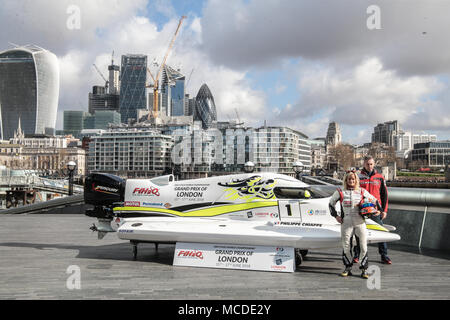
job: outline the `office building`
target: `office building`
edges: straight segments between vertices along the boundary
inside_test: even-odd
[[[147,56],[143,55],[134,55],[128,54],[122,56],[121,67],[120,88],[119,111],[121,115],[121,120],[123,123],[127,123],[129,119],[137,120],[137,109],[147,109],[146,87],[147,65]]]
[[[402,152],[409,151],[413,149],[415,144],[420,143],[433,142],[437,142],[437,135],[433,134],[416,134],[418,133],[400,131],[398,134],[394,135],[393,139],[394,143],[395,150],[398,152]]]
[[[162,99],[161,108],[163,114],[167,116],[184,116],[185,83],[185,76],[180,73],[179,70],[174,69],[168,65],[164,65],[162,72],[161,83],[161,95]]]
[[[223,139],[222,164],[216,164],[212,165],[212,170],[220,172],[243,172],[245,162],[252,161],[255,165],[255,171],[265,171],[276,172],[284,174],[294,175],[293,167],[293,163],[297,161],[301,161],[305,168],[305,173],[309,173],[311,169],[311,147],[308,142],[309,140],[307,136],[300,132],[286,127],[274,127],[264,126],[259,128],[243,127],[235,123],[215,122],[211,129],[217,128],[221,132]],[[210,159],[215,159],[215,155],[211,154]]]
[[[203,84],[200,89],[195,99],[195,109],[194,120],[198,120],[202,122],[203,129],[206,129],[210,127],[212,122],[217,120],[217,114],[215,102],[211,92],[209,88],[206,84]]]
[[[88,104],[88,110],[90,114],[93,114],[97,111],[114,111],[119,112],[119,106],[120,108],[119,101],[120,97],[119,94],[115,94],[107,93],[105,87],[99,86],[94,86],[92,92],[93,93],[89,93]]]
[[[109,76],[109,80],[108,85],[109,83],[109,94],[114,95],[118,95],[120,92],[120,67],[116,65],[112,62],[112,64],[108,66]]]
[[[77,136],[84,128],[84,122],[85,118],[90,114],[84,111],[79,111],[65,110],[63,116],[63,133],[66,134],[72,134],[70,135]]]
[[[93,127],[85,127],[85,129],[107,129],[111,125],[116,125],[121,123],[121,117],[119,113],[115,111],[96,111],[94,115],[94,123]]]
[[[375,127],[374,128],[374,132],[372,136],[371,142],[384,143],[388,145],[389,146],[394,146],[394,136],[398,134],[400,131],[400,125],[399,125],[397,120],[393,120],[395,121],[390,121],[380,124],[379,124]]]
[[[121,118],[119,113],[115,111],[96,111],[93,115],[87,112],[81,111],[64,111],[64,127],[63,134],[70,134],[76,137],[81,138],[83,130],[88,129],[107,129],[111,124],[116,125],[121,123]]]
[[[163,135],[160,131],[148,128],[115,128],[107,131],[100,132],[98,135],[92,136],[89,144],[88,167],[89,172],[101,172],[110,173],[125,177],[152,177],[164,174],[165,170],[171,166],[170,151],[173,145],[173,138],[167,135]]]
[[[422,166],[433,168],[445,168],[450,162],[450,139],[445,141],[441,141],[420,143],[414,144],[414,148],[411,153],[411,160],[413,163],[416,162]]]
[[[16,129],[20,119],[23,130],[27,134],[55,134],[55,129],[59,95],[59,65],[57,57],[52,53],[42,48],[35,46],[24,46],[7,50],[0,53],[0,99],[1,139],[8,139],[12,138]]]

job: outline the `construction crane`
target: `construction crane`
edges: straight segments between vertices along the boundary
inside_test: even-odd
[[[187,81],[185,87],[188,88],[188,85],[190,82],[191,77],[193,72],[194,72],[194,67],[191,71]]]
[[[235,112],[237,116],[238,121],[237,125],[242,125],[245,123],[241,122],[241,121],[237,108],[235,108]]]
[[[164,67],[168,56],[172,48],[179,31],[182,23],[186,16],[182,16],[178,24],[177,28],[168,48],[163,60],[159,67],[158,73],[157,73],[156,77],[153,77],[153,76],[148,68],[147,67],[147,71],[150,75],[154,83],[146,86],[148,88],[153,88],[153,112],[149,112],[148,119],[150,121],[151,117],[156,118],[158,117],[158,107],[159,101],[158,97],[159,91],[159,78]]]
[[[95,64],[93,64],[93,65],[98,73],[103,79],[105,82],[105,93],[109,92],[108,91],[109,81],[105,78],[101,72]]]

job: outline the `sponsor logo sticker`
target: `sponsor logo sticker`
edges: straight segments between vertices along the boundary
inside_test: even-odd
[[[105,187],[107,186],[103,186],[97,185],[96,187],[93,183],[92,188],[93,190],[98,192],[111,193],[117,193],[119,190],[115,188]]]
[[[164,204],[160,203],[155,203],[143,202],[143,204],[142,202],[143,206],[161,206]]]
[[[179,257],[188,258],[199,259],[203,260],[203,253],[202,251],[194,250],[180,250],[177,256]]]
[[[142,188],[140,188],[138,187],[134,189],[133,194],[135,196],[160,196],[159,189],[154,187]]]
[[[125,201],[124,204],[124,206],[129,207],[140,207],[140,202],[138,201]]]
[[[259,213],[255,213],[255,216],[261,216],[259,217],[265,216],[269,216],[269,213],[263,213],[257,212]]]

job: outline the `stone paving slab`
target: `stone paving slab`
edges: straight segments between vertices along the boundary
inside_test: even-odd
[[[372,260],[371,265],[379,267],[381,288],[370,290],[355,268],[357,276],[342,279],[339,275],[343,268],[339,249],[311,251],[300,268],[294,273],[285,273],[180,267],[172,266],[174,245],[160,245],[157,253],[152,244],[139,244],[138,261],[132,261],[132,248],[129,243],[118,239],[115,234],[109,234],[102,240],[97,240],[97,235],[88,229],[95,220],[83,215],[45,215],[0,215],[0,299],[169,299],[185,300],[208,299],[270,300],[333,299],[386,299],[393,300],[416,299],[450,299],[450,256],[439,253],[422,254],[400,250],[395,245],[390,245],[390,255],[393,265],[380,264],[376,246],[369,246],[369,256]],[[67,281],[71,274],[66,272],[69,266],[79,266],[81,278],[81,289],[68,290]]]

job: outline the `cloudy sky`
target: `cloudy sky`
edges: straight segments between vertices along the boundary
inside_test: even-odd
[[[335,120],[341,125],[344,141],[357,144],[369,141],[375,124],[397,119],[405,130],[437,134],[439,139],[450,139],[450,18],[450,1],[444,0],[340,0],[140,0],[0,0],[0,50],[11,48],[13,44],[35,44],[51,51],[59,57],[61,74],[57,128],[62,130],[62,114],[64,110],[87,110],[89,92],[93,85],[104,85],[103,81],[92,66],[94,62],[107,76],[112,50],[117,64],[122,54],[131,53],[146,54],[152,60],[161,61],[182,14],[187,16],[167,63],[180,69],[188,77],[187,92],[195,96],[202,83],[207,83],[213,93],[221,120],[236,119],[236,112],[249,125],[258,126],[264,123],[289,126],[303,132],[312,138],[325,136],[328,123]]]

